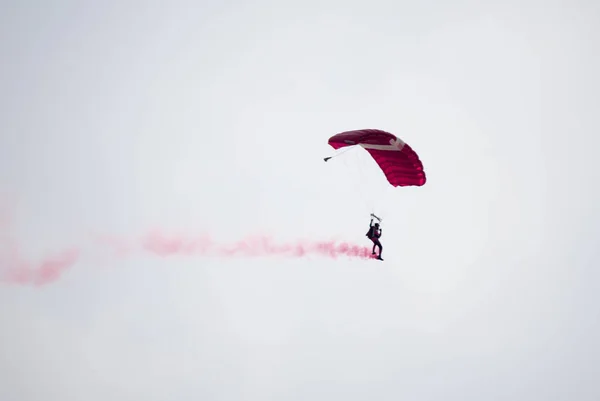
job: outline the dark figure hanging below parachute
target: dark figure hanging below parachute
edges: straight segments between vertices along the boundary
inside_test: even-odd
[[[378,222],[373,225],[373,218],[380,220],[377,216],[371,214],[370,228],[366,235],[373,243],[372,255],[376,255],[375,249],[379,247],[379,251],[377,259],[384,261],[381,256],[382,252],[382,246],[379,240],[382,234],[382,230],[380,227]]]

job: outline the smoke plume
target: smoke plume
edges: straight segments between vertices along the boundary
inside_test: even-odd
[[[313,241],[301,240],[290,242],[275,242],[270,237],[261,235],[253,236],[230,243],[221,243],[206,236],[190,237],[179,235],[168,235],[158,231],[154,231],[135,239],[125,239],[112,236],[97,236],[93,238],[92,245],[96,255],[101,254],[118,258],[145,254],[163,258],[178,256],[188,256],[222,258],[246,258],[275,257],[292,258],[319,257],[333,259],[343,257],[348,258],[369,259],[373,257],[369,247],[335,241]],[[56,280],[79,261],[85,249],[90,249],[90,245],[67,249],[57,252],[37,262],[27,261],[13,241],[9,240],[8,236],[3,235],[0,251],[0,282],[27,285],[44,285]]]

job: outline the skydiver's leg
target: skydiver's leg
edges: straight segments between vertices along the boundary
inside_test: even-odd
[[[373,249],[375,249],[375,246],[377,246],[379,250],[378,258],[382,259],[381,258],[382,252],[382,246],[379,240],[379,239],[374,240],[376,241]]]

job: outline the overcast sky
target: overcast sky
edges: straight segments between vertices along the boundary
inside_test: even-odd
[[[8,248],[17,243],[21,257],[33,264],[70,246],[81,250],[80,260],[57,279],[41,287],[0,282],[0,399],[4,401],[322,400],[593,401],[600,399],[599,208],[600,164],[597,160],[600,95],[600,3],[591,1],[319,1],[87,2],[3,1],[0,7],[0,168],[2,268],[8,268]],[[114,257],[92,240],[101,236],[135,239],[151,230],[194,236],[207,233],[225,244],[252,235],[269,235],[283,243],[301,238],[342,240],[365,246],[370,211],[384,216],[384,262],[344,258],[220,257],[198,255],[163,258],[144,252]],[[375,127],[393,132],[418,151],[429,177],[425,187],[391,188],[365,153],[349,153],[324,164],[322,158],[332,153],[326,140],[340,131]],[[360,175],[347,174],[361,162]]]

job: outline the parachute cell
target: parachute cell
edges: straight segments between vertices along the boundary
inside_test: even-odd
[[[410,146],[392,134],[381,130],[373,129],[363,129],[343,132],[332,136],[328,141],[329,145],[335,149],[351,146],[359,146],[365,149],[372,157],[379,166],[390,184],[395,187],[414,186],[421,186],[425,184],[426,178],[422,163],[417,154]]]

